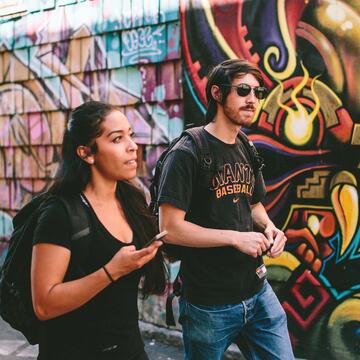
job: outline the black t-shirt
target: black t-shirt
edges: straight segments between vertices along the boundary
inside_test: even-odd
[[[209,184],[205,184],[206,177],[200,167],[200,160],[197,153],[196,145],[190,137],[183,137],[176,146],[168,155],[165,161],[159,185],[159,204],[168,203],[186,212],[186,220],[201,226],[208,228],[232,230],[245,232],[254,230],[251,215],[251,205],[261,201],[266,193],[264,181],[260,171],[255,178],[251,164],[250,155],[242,141],[238,137],[235,144],[227,144],[206,132],[215,168]],[[181,277],[183,281],[184,296],[191,302],[196,304],[213,305],[237,303],[255,294],[262,286],[262,281],[256,276],[256,268],[262,264],[262,257],[254,258],[239,251],[232,247],[215,247],[213,248],[183,248],[183,253],[181,265]]]
[[[137,304],[138,286],[142,271],[137,270],[123,277],[108,286],[90,301],[76,310],[53,319],[43,322],[39,346],[39,359],[46,360],[112,359],[111,354],[114,351],[114,359],[130,359],[142,352],[144,347],[138,325],[138,311]],[[128,245],[121,242],[111,235],[101,223],[92,208],[82,204],[89,214],[91,234],[88,239],[82,239],[86,244],[79,245],[76,240],[70,241],[71,229],[71,223],[64,207],[58,200],[51,198],[48,203],[39,220],[35,233],[33,243],[51,243],[67,248],[72,251],[69,265],[64,281],[76,279],[95,271],[108,262],[121,247]],[[85,247],[88,255],[82,258],[75,253]],[[137,239],[133,239],[132,245],[138,246]]]

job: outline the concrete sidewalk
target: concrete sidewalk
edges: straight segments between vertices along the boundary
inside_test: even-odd
[[[183,352],[182,336],[181,331],[164,328],[140,321],[140,328],[144,338],[151,338],[156,340],[160,342],[174,347],[174,348],[181,349],[181,352]],[[237,346],[233,343],[226,352],[223,360],[246,360],[244,356],[241,353]],[[301,358],[294,358],[297,360],[308,360]]]
[[[23,335],[19,332],[13,329],[5,322],[0,317],[0,360],[33,360],[37,358],[38,354],[38,346],[29,345]],[[149,329],[143,337],[146,351],[150,360],[183,360],[184,356],[182,349],[176,346],[168,344],[164,344],[154,338],[155,334],[154,329]]]
[[[140,327],[142,334],[144,338],[151,338],[155,339],[160,342],[166,344],[173,346],[178,349],[179,349],[183,352],[182,336],[181,331],[164,328],[147,323],[140,321]],[[224,360],[245,360],[238,348],[234,345],[231,345],[227,351],[225,355]]]
[[[140,327],[144,340],[145,348],[150,360],[182,360],[184,356],[181,331],[164,328],[141,321],[139,321]],[[29,345],[21,333],[13,329],[5,322],[0,317],[0,360],[33,360],[37,357],[38,351],[38,347]],[[245,360],[241,353],[235,345],[231,345],[225,355],[224,360]],[[302,359],[297,358],[297,360],[306,360]]]

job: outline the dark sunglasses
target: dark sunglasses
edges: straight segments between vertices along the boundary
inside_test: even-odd
[[[267,89],[266,88],[262,86],[252,87],[250,85],[243,83],[242,83],[238,85],[232,85],[222,84],[222,86],[226,86],[236,88],[237,95],[241,97],[244,97],[250,94],[251,90],[253,90],[256,98],[260,100],[264,99],[265,98],[267,93]]]

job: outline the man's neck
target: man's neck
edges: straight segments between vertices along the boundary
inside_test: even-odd
[[[237,126],[232,123],[216,117],[215,116],[214,120],[205,126],[205,129],[212,135],[225,143],[230,144],[234,144],[236,141],[237,136],[241,126]]]

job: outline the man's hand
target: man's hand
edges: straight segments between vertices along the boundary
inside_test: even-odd
[[[268,250],[270,246],[270,242],[268,238],[264,234],[257,232],[236,232],[236,238],[234,239],[233,246],[238,250],[242,252],[255,258],[261,255]]]
[[[280,229],[276,228],[274,224],[270,223],[271,224],[267,225],[264,231],[264,234],[270,243],[270,247],[266,253],[266,255],[270,257],[271,258],[275,258],[279,256],[280,256],[284,249],[287,239],[285,235]]]

